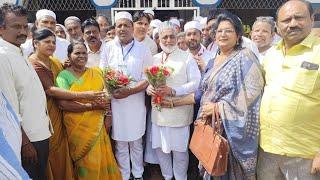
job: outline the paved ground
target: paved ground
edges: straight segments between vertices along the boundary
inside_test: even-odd
[[[159,165],[147,164],[145,167],[144,176],[144,180],[163,180],[163,178],[161,174],[161,171]],[[203,180],[199,177],[198,172],[198,166],[197,168],[198,163],[197,159],[193,156],[191,152],[189,152],[189,161],[188,176],[188,180]]]

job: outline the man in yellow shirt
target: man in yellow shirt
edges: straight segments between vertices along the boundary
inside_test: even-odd
[[[314,22],[313,11],[309,2],[302,0],[291,0],[283,4],[279,9],[277,13],[277,28],[283,39],[277,46],[271,48],[267,54],[263,62],[266,84],[261,104],[260,126],[261,130],[260,146],[261,150],[259,155],[258,170],[258,179],[263,180],[287,180],[291,179],[312,180],[320,179],[320,67],[320,40],[310,33]]]

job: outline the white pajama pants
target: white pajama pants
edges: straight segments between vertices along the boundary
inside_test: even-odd
[[[171,151],[171,153],[165,153],[160,149],[162,148],[156,148],[156,153],[158,157],[162,174],[165,179],[166,180],[171,180],[174,176],[176,180],[187,180],[187,174],[189,159],[188,151],[184,152]]]
[[[130,159],[131,161],[132,169],[132,173],[135,178],[139,178],[142,177],[144,169],[143,164],[143,151],[142,138],[139,139],[134,141],[126,142],[128,141],[116,141],[116,145],[115,146],[116,150],[115,154],[120,170],[122,177],[123,180],[128,180],[130,177],[131,172],[130,163]]]

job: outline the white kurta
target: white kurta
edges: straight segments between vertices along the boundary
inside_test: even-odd
[[[158,53],[158,48],[156,43],[147,35],[143,41],[141,42],[144,43],[148,48],[149,46],[150,52],[151,50],[152,55],[154,55]]]
[[[205,66],[207,66],[208,62],[215,57],[215,56],[214,52],[212,52],[208,50],[201,44],[199,45],[201,45],[201,49],[198,51],[197,56],[201,57],[204,61],[205,62]],[[188,51],[191,55],[192,56],[193,56],[190,51],[189,49]]]
[[[172,151],[182,152],[186,152],[188,148],[188,143],[189,139],[190,131],[189,125],[181,127],[174,127],[160,126],[152,122],[152,130],[151,134],[152,144],[152,148],[156,149],[157,148],[161,148],[164,153],[169,153]],[[178,87],[173,87],[176,91],[176,96],[181,96],[186,95],[195,91],[199,84],[201,76],[200,72],[194,59],[190,55],[186,61],[187,65],[186,73],[187,77],[187,83],[184,84]],[[157,64],[160,62],[156,60],[153,62]]]
[[[140,138],[144,135],[146,127],[146,119],[145,96],[145,90],[140,92],[123,99],[116,99],[112,98],[111,105],[112,103],[112,114],[113,118],[112,125],[112,139],[119,141],[134,141]],[[101,54],[100,68],[104,68],[108,66],[114,69],[121,70],[133,77],[136,82],[146,80],[144,73],[144,69],[152,64],[152,58],[150,50],[142,43],[135,40],[130,43],[123,48],[123,55],[122,52],[122,48],[120,44],[119,39],[116,37],[115,39],[107,43],[103,50]],[[126,55],[130,49],[130,51],[123,61],[123,56]]]
[[[9,101],[16,112],[21,116],[22,120],[21,124],[26,134],[31,142],[41,141],[46,139],[50,137],[51,135],[50,129],[51,125],[47,110],[47,105],[46,96],[43,87],[39,78],[33,67],[23,56],[21,49],[6,41],[0,38],[0,78],[1,76],[0,84],[0,88],[5,96]]]
[[[102,42],[99,50],[96,52],[91,51],[90,47],[85,43],[87,47],[88,56],[88,60],[86,64],[86,67],[99,67],[100,63],[101,55],[101,53],[105,45],[105,42],[104,41],[100,41]]]
[[[64,39],[57,37],[56,38],[56,49],[53,55],[62,63],[64,63],[65,60],[68,59],[67,51],[68,45],[69,47],[70,42]],[[32,53],[34,52],[34,48],[32,44],[32,39],[30,39],[25,42],[25,43],[21,45],[22,50],[23,48],[23,53],[26,58]]]

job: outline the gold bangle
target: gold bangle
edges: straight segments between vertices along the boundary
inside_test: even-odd
[[[170,104],[170,108],[173,108],[173,100],[171,98]]]

